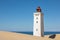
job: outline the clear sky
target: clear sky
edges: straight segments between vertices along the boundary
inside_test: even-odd
[[[42,11],[43,14],[44,12],[44,31],[60,31],[60,0],[0,0],[0,30],[11,31],[32,31],[33,29],[33,13],[36,12],[36,9],[39,5],[41,7]]]

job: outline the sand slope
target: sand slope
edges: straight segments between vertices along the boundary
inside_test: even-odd
[[[48,38],[48,35],[47,35],[43,37],[36,37],[32,35],[22,34],[15,33],[11,32],[0,31],[0,40],[51,40],[53,39]],[[60,34],[57,34],[56,38],[54,39],[53,40],[60,40]]]

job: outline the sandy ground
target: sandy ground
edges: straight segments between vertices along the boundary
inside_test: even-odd
[[[10,32],[2,31],[0,31],[0,40],[56,40],[60,40],[60,34],[57,34],[55,38],[56,39],[50,39],[49,36],[50,35],[46,35],[43,37],[38,37],[31,35],[23,34]]]

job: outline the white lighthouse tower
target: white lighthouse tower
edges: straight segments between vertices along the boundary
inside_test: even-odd
[[[36,36],[40,36],[40,37],[44,36],[44,26],[43,15],[40,7],[39,6],[36,10],[36,12],[34,14],[34,19],[33,30],[33,35]]]

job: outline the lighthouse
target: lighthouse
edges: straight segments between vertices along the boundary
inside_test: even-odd
[[[34,12],[34,17],[33,28],[33,36],[37,36],[42,37],[44,36],[44,23],[43,16],[44,16],[40,7],[37,7],[35,14]]]

